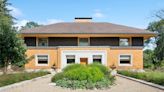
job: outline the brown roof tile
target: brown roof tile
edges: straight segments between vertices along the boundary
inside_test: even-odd
[[[20,32],[23,34],[37,34],[37,33],[41,34],[45,33],[46,34],[155,34],[155,33],[142,29],[135,28],[121,25],[109,23],[102,22],[102,23],[97,22],[81,23],[71,22],[69,23],[65,22],[63,23],[59,23],[48,25],[43,26],[35,28],[23,30]]]

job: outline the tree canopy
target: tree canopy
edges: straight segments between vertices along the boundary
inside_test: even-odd
[[[21,30],[32,28],[42,26],[37,23],[32,21],[29,22],[27,22],[25,26],[22,26]]]
[[[160,65],[164,60],[164,10],[161,10],[159,14],[158,12],[156,15],[159,19],[159,21],[155,21],[150,23],[148,27],[148,30],[158,33],[158,35],[159,36],[155,37],[155,42],[157,46],[154,51],[152,56],[156,56],[151,59],[149,59],[156,63],[153,64]],[[151,42],[151,40],[147,41],[150,42]]]
[[[0,25],[1,27],[6,26],[11,26],[13,23],[12,19],[14,18],[10,15],[10,10],[8,10],[7,6],[10,5],[12,5],[6,1],[8,0],[0,0]]]
[[[0,66],[5,68],[4,71],[5,74],[7,72],[7,68],[9,64],[21,66],[25,64],[26,62],[26,54],[25,56],[26,49],[24,45],[23,40],[19,37],[18,36],[17,31],[12,27],[13,23],[13,18],[10,14],[10,9],[9,11],[6,7],[9,5],[10,5],[7,0],[0,0]]]

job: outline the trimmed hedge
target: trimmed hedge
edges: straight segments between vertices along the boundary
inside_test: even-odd
[[[34,72],[26,73],[28,72],[21,73],[9,74],[5,75],[1,75],[0,78],[0,87],[8,85],[22,81],[26,80],[30,80],[30,79],[38,77],[43,76],[47,74],[49,74],[49,72],[44,71],[40,71],[38,72]]]
[[[135,78],[144,80],[150,82],[164,86],[164,73],[162,72],[155,71],[143,72],[139,72],[125,71],[118,71],[118,73],[123,75]]]
[[[83,65],[77,64],[72,64],[74,65],[70,65],[63,69],[63,72],[59,73],[57,73],[54,77],[53,75],[52,82],[55,82],[57,86],[59,86],[67,88],[78,89],[78,88],[82,89],[86,88],[84,89],[88,89],[99,88],[97,89],[106,88],[110,86],[108,85],[112,85],[114,81],[114,77],[110,76],[110,71],[108,71],[109,69],[104,66],[100,64]]]

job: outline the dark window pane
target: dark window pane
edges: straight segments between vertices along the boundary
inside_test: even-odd
[[[38,60],[38,64],[48,64],[48,56],[46,55],[39,55],[37,56]]]
[[[29,46],[36,46],[36,37],[25,37],[24,40],[26,45]]]
[[[79,46],[89,46],[89,43],[88,38],[79,38]]]
[[[93,59],[93,63],[101,63],[101,59]]]
[[[75,63],[75,59],[67,59],[67,64]]]
[[[48,44],[48,39],[46,38],[38,38],[38,46],[47,46]]]
[[[128,60],[121,60],[120,63],[123,64],[130,64],[130,61]]]
[[[120,55],[120,64],[130,64],[131,62],[131,56],[129,55]]]
[[[46,60],[38,60],[38,64],[47,64],[49,62]]]

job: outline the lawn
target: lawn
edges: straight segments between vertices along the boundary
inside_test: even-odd
[[[43,76],[49,74],[49,72],[44,71],[41,71],[37,72],[32,72],[26,73],[28,72],[20,73],[10,74],[4,75],[0,75],[0,87],[8,85],[22,81],[27,80],[28,80],[38,77]]]
[[[118,73],[123,75],[135,78],[143,80],[157,84],[164,86],[164,72],[157,71],[153,71],[139,72],[127,71],[123,70],[125,71],[118,71]]]

